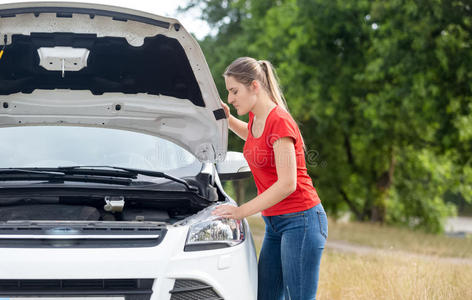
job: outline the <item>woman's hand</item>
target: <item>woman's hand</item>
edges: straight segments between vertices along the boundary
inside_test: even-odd
[[[225,112],[225,114],[228,120],[228,125],[230,130],[231,130],[241,138],[241,139],[246,140],[248,135],[247,123],[238,119],[230,114],[230,110],[229,106],[220,99],[221,104]]]
[[[230,110],[228,105],[222,101],[220,99],[221,105],[222,105],[225,112],[226,118],[228,118],[229,120],[230,114]]]
[[[240,220],[244,218],[244,216],[240,207],[238,207],[231,205],[221,205],[216,207],[214,211],[212,213],[213,215],[217,215],[221,217],[238,220]]]

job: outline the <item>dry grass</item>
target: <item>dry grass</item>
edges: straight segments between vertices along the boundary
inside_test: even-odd
[[[346,223],[337,223],[330,219],[329,222],[329,240],[342,240],[350,243],[384,249],[395,250],[401,250],[420,254],[447,257],[472,258],[472,237],[464,238],[450,237],[443,235],[434,235],[416,231],[412,231],[405,228],[401,228],[365,223],[354,222]]]
[[[470,253],[465,253],[470,246],[469,241],[445,237],[432,236],[395,228],[384,227],[368,224],[335,224],[331,221],[329,231],[329,239],[337,239],[383,249],[403,250],[398,252],[392,252],[380,250],[370,254],[339,253],[327,249],[323,255],[320,273],[320,279],[317,299],[327,300],[346,299],[428,299],[472,299],[472,263],[458,264],[439,257],[444,256],[471,257]],[[259,253],[264,231],[264,225],[262,219],[258,217],[250,217],[249,221],[258,253]],[[409,255],[409,253],[416,253],[421,255]],[[450,249],[456,247],[460,249]]]
[[[263,239],[265,230],[265,224],[262,218],[256,216],[252,216],[247,218],[252,234],[256,248],[256,252],[258,257],[259,256],[260,251],[262,244]]]
[[[427,300],[438,299],[472,299],[472,265],[465,265],[451,264],[418,258],[404,257],[396,255],[358,255],[332,252],[328,250],[323,256],[320,272],[320,279],[317,299],[404,299],[423,299]]]
[[[412,231],[404,228],[399,228],[374,224],[354,222],[346,223],[337,223],[329,218],[329,235],[328,239],[334,241],[338,240],[348,242],[352,244],[372,247],[381,249],[406,251],[424,255],[429,255],[445,257],[472,258],[472,237],[462,238],[450,237],[443,235],[434,235],[416,231]],[[254,239],[262,240],[264,232],[264,223],[262,218],[253,216],[248,219],[254,235]]]

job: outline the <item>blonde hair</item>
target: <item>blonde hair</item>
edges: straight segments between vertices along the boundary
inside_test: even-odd
[[[228,66],[223,74],[224,78],[230,76],[235,78],[239,82],[249,88],[251,84],[254,80],[258,81],[266,91],[273,102],[289,112],[287,104],[279,84],[279,80],[275,70],[271,63],[266,60],[259,60],[249,57],[240,57],[235,60]],[[306,150],[303,136],[301,136],[303,149]]]
[[[266,91],[273,102],[285,109],[287,112],[288,109],[286,101],[278,83],[279,81],[274,68],[270,62],[266,60],[260,60],[258,61],[250,57],[240,57],[231,63],[226,69],[223,75],[224,77],[230,76],[234,77],[237,81],[243,84],[248,88],[254,80],[258,81]]]

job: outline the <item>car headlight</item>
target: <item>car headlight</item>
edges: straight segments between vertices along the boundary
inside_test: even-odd
[[[205,209],[190,219],[187,223],[191,224],[189,230],[184,251],[196,251],[222,248],[234,246],[243,242],[245,238],[243,221],[239,220],[228,219],[213,215],[210,213],[215,209],[216,205]]]

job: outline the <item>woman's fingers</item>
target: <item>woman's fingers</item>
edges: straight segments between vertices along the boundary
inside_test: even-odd
[[[229,118],[230,114],[230,110],[228,105],[222,101],[220,100],[224,110],[227,118]]]
[[[217,215],[221,217],[233,219],[240,219],[239,215],[237,213],[239,208],[231,205],[219,205],[212,213],[213,215]]]
[[[216,207],[214,211],[211,213],[214,215],[222,216],[227,213],[227,212],[226,206],[228,205],[223,205]]]

